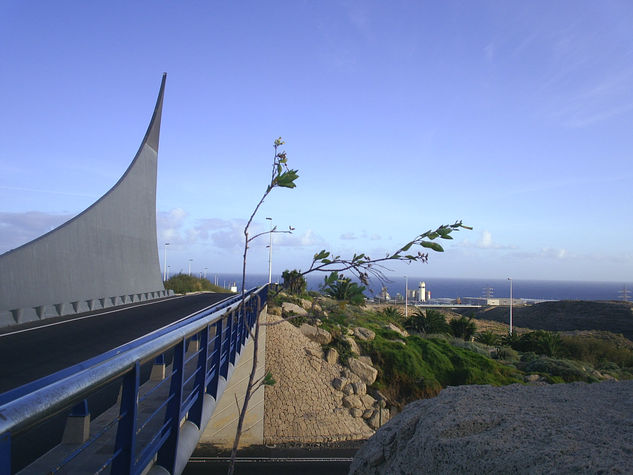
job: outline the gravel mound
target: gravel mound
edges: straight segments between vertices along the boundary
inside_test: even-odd
[[[633,473],[633,381],[586,384],[580,383],[531,386],[515,385],[502,387],[482,386],[463,386],[446,388],[436,398],[417,401],[406,406],[402,412],[378,431],[357,453],[350,469],[350,474],[477,473]]]

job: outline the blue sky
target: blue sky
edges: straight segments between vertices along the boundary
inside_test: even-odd
[[[295,226],[294,235],[274,236],[274,272],[308,266],[311,255],[324,247],[344,255],[359,250],[377,256],[397,248],[421,232],[460,219],[476,229],[458,233],[443,254],[433,254],[428,265],[392,265],[394,276],[600,280],[633,281],[632,167],[633,77],[633,4],[627,1],[448,1],[444,2],[402,1],[84,2],[2,1],[0,11],[0,253],[19,246],[82,211],[116,182],[132,160],[148,124],[163,71],[168,73],[160,144],[157,204],[161,266],[165,241],[171,271],[186,270],[190,258],[194,272],[236,272],[241,266],[241,228],[267,185],[274,138],[284,137],[291,167],[300,170],[296,190],[275,190],[256,219],[255,230],[267,229],[267,215],[280,227]],[[252,248],[248,271],[267,272],[265,239]]]

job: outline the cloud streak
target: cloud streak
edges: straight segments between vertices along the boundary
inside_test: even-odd
[[[30,211],[28,212],[0,212],[0,252],[2,253],[18,247],[56,228],[73,217],[75,215],[69,214],[55,214],[36,211]]]

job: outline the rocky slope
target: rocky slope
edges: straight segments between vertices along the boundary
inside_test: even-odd
[[[414,402],[379,430],[356,454],[349,474],[438,473],[633,473],[633,381],[588,384],[582,383],[528,386],[514,385],[502,387],[482,386],[463,386],[446,388],[436,398]]]
[[[277,316],[269,315],[269,323],[280,322],[267,328],[266,369],[272,373],[277,384],[265,388],[264,440],[266,444],[293,443],[318,443],[365,439],[374,433],[362,414],[377,402],[365,393],[366,385],[335,361],[325,359],[321,345],[309,339],[297,328]],[[351,407],[349,400],[358,402],[358,407]],[[349,393],[342,392],[349,386]],[[336,380],[338,388],[332,386]]]

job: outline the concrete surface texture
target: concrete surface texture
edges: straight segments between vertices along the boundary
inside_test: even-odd
[[[223,393],[216,406],[212,416],[201,437],[198,446],[198,450],[203,450],[208,446],[218,449],[231,449],[233,445],[239,416],[238,404],[241,409],[253,362],[254,348],[253,338],[246,346]],[[252,445],[262,445],[264,437],[264,388],[262,387],[255,392],[251,398],[243,425],[244,429],[240,441],[240,448]],[[267,326],[261,326],[259,335],[258,362],[255,380],[261,378],[265,373],[266,342]],[[266,320],[265,310],[260,317],[261,322]]]
[[[160,270],[156,232],[156,184],[158,147],[165,80],[164,76],[152,118],[144,139],[133,161],[118,183],[89,208],[63,225],[33,241],[0,256],[0,326],[54,316],[77,313],[133,301],[145,300],[163,295],[164,291]]]
[[[582,383],[524,386],[514,385],[504,387],[478,386],[449,387],[434,398],[411,403],[398,415],[379,430],[357,453],[350,469],[350,474],[436,473],[633,473],[633,381],[588,384]]]
[[[374,434],[361,417],[355,417],[350,414],[350,409],[343,405],[344,394],[332,387],[332,382],[346,370],[337,363],[329,363],[324,359],[321,345],[310,340],[288,321],[267,327],[266,366],[276,380],[276,384],[265,388],[264,423],[264,442],[268,444],[291,443],[318,443],[365,439]],[[269,322],[278,322],[282,318],[269,314]]]

